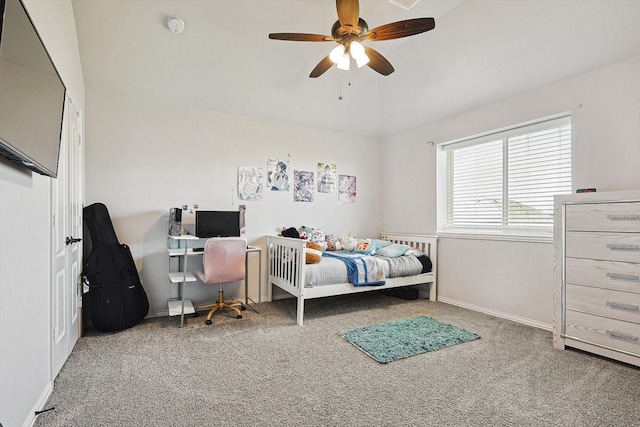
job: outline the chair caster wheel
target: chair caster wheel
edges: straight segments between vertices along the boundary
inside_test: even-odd
[[[207,325],[211,325],[212,324],[212,320],[209,319],[205,321],[206,326]]]
[[[239,308],[243,311],[245,311],[247,309],[246,306],[243,305]]]
[[[238,319],[242,319],[242,315],[237,315],[236,318]]]
[[[194,312],[193,317],[196,318],[200,316],[201,315],[197,312]]]

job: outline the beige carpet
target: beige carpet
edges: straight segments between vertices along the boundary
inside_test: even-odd
[[[204,318],[190,319],[184,328],[178,328],[179,318],[152,318],[131,329],[115,334],[90,333],[81,338],[55,382],[54,390],[45,408],[56,407],[38,416],[35,426],[489,426],[640,426],[640,369],[574,351],[560,351],[552,348],[551,333],[445,304],[424,300],[406,301],[376,293],[308,300],[304,327],[294,324],[295,300],[262,304],[262,315],[248,310],[242,320],[235,319],[231,313],[214,316],[214,325],[204,326]],[[479,334],[482,339],[381,365],[338,336],[339,331],[417,316],[423,314]]]

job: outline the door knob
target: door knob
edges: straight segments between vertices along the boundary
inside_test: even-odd
[[[81,241],[83,239],[79,238],[75,238],[72,236],[70,237],[66,237],[65,244],[68,245],[76,243]]]

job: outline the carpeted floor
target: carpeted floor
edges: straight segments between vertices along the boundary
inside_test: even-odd
[[[262,315],[248,310],[239,321],[228,311],[214,317],[214,325],[206,326],[203,318],[189,319],[186,327],[178,328],[179,318],[152,318],[131,329],[115,334],[92,332],[81,338],[56,380],[54,390],[45,408],[56,407],[38,416],[35,426],[452,426],[640,426],[640,369],[578,352],[553,350],[551,333],[490,316],[427,300],[406,301],[375,293],[312,300],[306,303],[304,327],[294,324],[295,300],[285,300],[262,304]],[[481,339],[381,365],[338,336],[338,332],[363,326],[409,318],[422,314],[477,333]]]

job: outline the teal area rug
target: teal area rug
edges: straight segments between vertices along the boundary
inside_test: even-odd
[[[380,363],[386,364],[393,361],[455,345],[480,338],[478,335],[455,326],[446,324],[427,316],[419,316],[413,318],[364,327],[338,333],[343,338]]]

